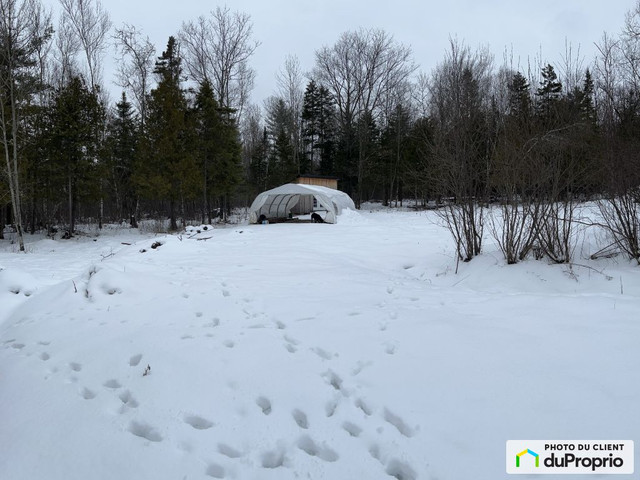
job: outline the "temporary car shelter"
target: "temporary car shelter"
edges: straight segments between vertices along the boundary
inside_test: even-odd
[[[347,194],[338,190],[320,186],[300,184],[286,184],[279,187],[260,193],[250,207],[249,218],[250,223],[257,223],[262,214],[268,219],[286,219],[292,214],[307,214],[315,211],[320,212],[326,212],[323,220],[327,223],[336,223],[338,215],[346,208],[355,210],[355,205]]]

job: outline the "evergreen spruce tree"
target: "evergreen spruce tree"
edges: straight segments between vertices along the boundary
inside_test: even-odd
[[[213,176],[212,171],[215,160],[220,154],[222,147],[222,135],[223,127],[219,109],[211,83],[205,80],[200,86],[195,99],[195,124],[196,134],[195,139],[197,147],[198,164],[202,174],[203,193],[202,214],[202,224],[208,219],[210,224],[212,220],[211,198],[215,187],[212,181]]]
[[[149,113],[146,126],[147,141],[145,154],[138,169],[137,182],[147,197],[158,200],[168,200],[169,206],[170,230],[177,230],[177,210],[183,205],[185,200],[196,192],[199,185],[196,166],[192,153],[187,103],[185,94],[181,87],[182,73],[179,47],[174,37],[170,37],[166,49],[158,59],[155,72],[158,78],[157,87],[151,91],[148,107]]]
[[[100,165],[98,158],[102,128],[104,124],[105,111],[95,91],[90,90],[82,78],[76,76],[56,92],[51,112],[50,149],[55,168],[52,172],[56,180],[60,192],[65,192],[68,211],[68,237],[74,234],[78,203],[84,201],[93,201],[99,198]]]
[[[508,85],[508,94],[509,116],[518,122],[523,124],[528,123],[531,117],[533,104],[531,99],[530,86],[527,80],[520,72],[513,73],[513,75]]]
[[[132,227],[137,228],[136,211],[136,194],[132,180],[138,149],[140,127],[139,120],[135,114],[132,105],[128,100],[124,91],[120,101],[116,104],[108,130],[108,153],[107,158],[110,184],[116,204],[116,212],[119,219],[127,217]]]
[[[539,87],[536,92],[537,100],[537,113],[543,124],[548,128],[553,128],[553,124],[557,121],[558,112],[557,111],[558,103],[561,97],[562,91],[562,84],[558,79],[554,69],[552,65],[548,64],[541,70],[542,80]]]

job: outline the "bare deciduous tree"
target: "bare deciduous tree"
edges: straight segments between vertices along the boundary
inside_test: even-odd
[[[441,171],[438,188],[440,196],[450,197],[443,208],[438,211],[455,240],[458,259],[468,261],[481,252],[485,219],[484,203],[487,195],[489,167],[494,138],[489,124],[490,98],[493,58],[485,48],[474,53],[467,47],[452,38],[446,58],[434,71],[431,84],[432,117],[438,126],[433,155]]]
[[[280,96],[284,99],[290,114],[290,123],[289,130],[291,137],[291,142],[293,149],[293,161],[298,169],[298,174],[307,172],[301,172],[300,158],[301,144],[301,119],[304,95],[303,90],[303,83],[304,79],[297,56],[288,55],[286,59],[283,67],[276,75],[277,84]]]
[[[348,143],[356,141],[358,153],[354,163],[357,186],[355,202],[358,207],[363,200],[363,181],[371,151],[370,144],[370,128],[377,121],[384,99],[406,81],[416,68],[412,60],[411,48],[397,43],[391,35],[380,29],[361,29],[355,32],[344,32],[334,46],[321,48],[315,52],[316,64],[313,75],[316,80],[329,88],[337,104],[339,119],[343,132],[355,132],[355,139],[347,139]]]
[[[143,38],[141,33],[133,26],[125,24],[120,28],[115,30],[116,47],[119,54],[118,77],[118,84],[130,92],[135,102],[136,107],[143,123],[146,119],[148,94],[150,89],[150,81],[154,68],[155,48],[147,37]]]
[[[240,118],[255,77],[255,71],[249,67],[249,59],[261,43],[252,39],[253,29],[250,15],[239,12],[231,12],[228,7],[218,7],[207,16],[201,16],[195,21],[183,23],[179,37],[184,49],[186,67],[191,79],[198,83],[208,80],[213,86],[218,102],[222,107],[236,109]]]
[[[95,5],[92,0],[59,0],[64,13],[81,49],[84,53],[90,86],[94,90],[101,82],[101,64],[102,56],[107,47],[106,43],[107,35],[111,27],[111,22],[108,12],[104,10],[99,0],[95,0]]]

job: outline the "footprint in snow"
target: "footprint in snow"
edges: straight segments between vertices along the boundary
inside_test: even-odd
[[[69,363],[69,367],[72,371],[76,372],[80,372],[82,369],[82,364],[75,362],[71,362]]]
[[[132,408],[138,408],[139,404],[132,395],[130,391],[126,390],[121,392],[118,396],[122,403],[123,403],[121,413],[125,413],[123,412],[127,410],[125,407]]]
[[[48,361],[50,359],[50,355],[46,352],[44,352],[39,355],[39,358],[44,361]]]
[[[129,364],[131,367],[135,367],[138,366],[143,356],[142,354],[137,354],[132,356],[131,356],[129,360]]]
[[[311,348],[311,350],[319,357],[324,360],[331,360],[333,357],[330,353],[323,349],[319,347]]]
[[[355,402],[355,406],[359,409],[367,416],[371,416],[373,412],[372,408],[363,400],[361,398],[357,398]]]
[[[263,413],[263,414],[268,415],[270,414],[272,410],[272,406],[270,400],[265,397],[261,396],[256,399],[256,403],[261,409]]]
[[[294,409],[292,412],[292,415],[296,423],[300,428],[304,429],[308,429],[309,427],[308,419],[306,414],[302,411],[298,409]]]
[[[213,427],[213,423],[205,418],[200,416],[194,415],[188,415],[184,417],[184,422],[191,426],[193,428],[197,430],[205,430]]]
[[[359,437],[359,436],[362,432],[362,428],[352,422],[346,421],[342,423],[342,427],[350,436],[355,437]]]
[[[128,431],[134,435],[145,439],[152,442],[161,442],[163,439],[161,435],[150,425],[143,422],[132,421],[128,427]]]
[[[286,459],[284,450],[280,448],[275,450],[265,452],[262,456],[262,464],[261,462],[263,468],[273,469],[285,466]]]
[[[103,383],[103,386],[110,389],[117,389],[121,387],[122,386],[117,379],[110,379]]]
[[[385,408],[383,414],[383,419],[392,425],[404,436],[409,438],[415,435],[415,430],[407,425],[405,421],[399,416],[391,412],[389,409]]]
[[[218,452],[223,455],[229,458],[234,458],[232,459],[238,458],[242,456],[241,452],[228,445],[223,443],[219,443],[218,446]]]
[[[80,391],[80,395],[86,400],[90,400],[95,398],[96,397],[96,393],[89,389],[85,387]]]
[[[305,435],[298,440],[297,444],[298,448],[299,448],[309,455],[316,457],[327,462],[336,462],[339,458],[338,454],[333,450],[325,446],[320,446],[312,439],[309,436]]]
[[[386,468],[385,472],[392,477],[396,478],[398,480],[415,480],[417,477],[415,470],[408,464],[399,460],[394,458],[390,460]]]
[[[225,469],[221,465],[214,463],[210,463],[212,464],[209,464],[205,472],[206,475],[217,479],[224,479],[225,477]]]

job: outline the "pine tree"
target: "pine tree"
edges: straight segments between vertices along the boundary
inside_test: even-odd
[[[78,204],[83,201],[96,200],[99,196],[100,165],[98,158],[102,128],[104,124],[105,111],[95,92],[90,90],[82,78],[76,76],[71,79],[69,83],[58,90],[55,95],[53,107],[51,111],[50,147],[55,169],[52,173],[57,180],[59,191],[66,191],[69,224],[67,233],[70,237],[74,232]]]
[[[202,216],[202,223],[205,223],[205,216],[210,224],[212,220],[211,205],[211,198],[212,192],[215,187],[212,183],[212,170],[215,160],[220,154],[222,147],[222,121],[219,108],[210,82],[205,80],[200,86],[196,96],[194,109],[195,115],[196,142],[199,167],[202,173],[203,193]]]
[[[513,73],[513,75],[508,85],[509,116],[520,123],[527,123],[531,117],[532,109],[532,101],[530,91],[530,86],[527,80],[520,72]]]
[[[197,171],[192,153],[187,103],[185,94],[181,87],[182,73],[179,47],[174,37],[170,37],[166,49],[158,59],[155,72],[158,77],[157,87],[151,91],[148,108],[147,135],[143,159],[138,169],[137,182],[147,197],[155,199],[165,199],[169,201],[170,230],[177,230],[177,209],[183,204],[185,199],[194,194],[198,187]]]
[[[554,69],[552,65],[548,64],[541,70],[542,80],[539,87],[536,92],[537,100],[537,112],[544,125],[549,128],[553,128],[553,123],[557,118],[557,106],[562,94],[562,84],[558,79]]]
[[[140,127],[139,120],[134,113],[132,105],[128,100],[124,91],[120,101],[116,104],[108,130],[108,156],[107,166],[109,173],[110,184],[115,198],[118,218],[128,218],[132,227],[137,228],[137,223],[135,215],[136,205],[136,195],[132,181],[138,149]]]
[[[322,85],[318,85],[312,80],[308,85],[305,92],[302,115],[303,124],[304,166],[301,170],[306,173],[320,173],[328,176],[333,173],[333,158],[335,146],[335,110],[333,100],[328,89]]]

